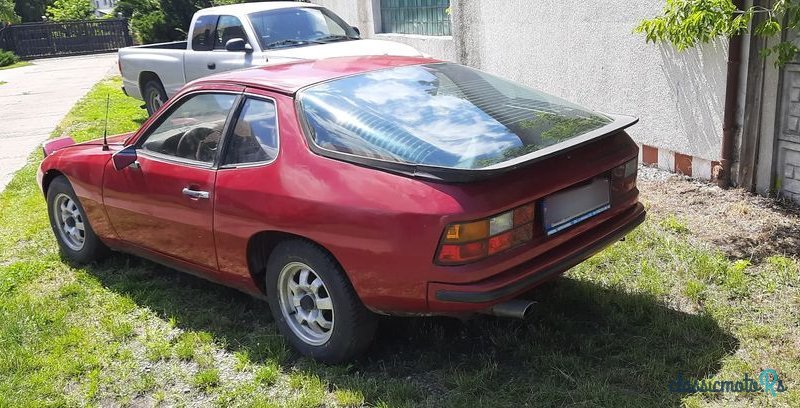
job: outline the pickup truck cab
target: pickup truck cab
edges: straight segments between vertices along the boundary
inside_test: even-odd
[[[193,16],[187,41],[174,42],[128,47],[119,50],[119,62],[125,94],[144,101],[148,113],[152,114],[188,82],[216,73],[252,66],[280,64],[293,60],[318,59],[331,57],[373,55],[422,56],[420,52],[407,45],[383,40],[361,39],[357,29],[350,26],[328,9],[310,3],[286,2],[248,3],[208,8],[199,11]]]

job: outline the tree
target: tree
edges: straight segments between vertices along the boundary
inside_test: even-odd
[[[762,52],[765,57],[774,56],[774,63],[779,66],[792,61],[800,50],[794,43],[786,40],[782,33],[800,28],[800,0],[775,0],[770,7],[764,7],[758,4],[743,10],[736,7],[731,0],[668,0],[660,16],[643,21],[634,31],[645,34],[647,42],[668,42],[680,50],[694,47],[700,43],[706,43],[716,38],[733,36],[748,33],[758,36],[779,38],[779,43],[766,49]],[[751,23],[758,14],[758,23],[751,27]]]
[[[47,14],[48,18],[57,21],[81,20],[90,18],[93,16],[94,8],[92,5],[90,0],[55,0],[52,6],[47,6]]]
[[[138,43],[149,43],[171,41],[181,39],[184,35],[167,24],[166,18],[158,0],[119,0],[116,4],[114,11],[129,20],[132,34]]]
[[[186,31],[189,27],[193,14],[200,9],[218,5],[240,3],[244,0],[119,0],[114,10],[130,20],[131,29],[138,42],[145,43],[180,40],[186,38]]]
[[[19,21],[19,17],[15,11],[15,3],[11,0],[0,0],[0,23],[6,23],[10,22],[13,23]]]
[[[42,18],[45,14],[47,6],[52,4],[54,0],[15,0],[15,12],[20,17],[23,22],[33,22],[42,21]]]

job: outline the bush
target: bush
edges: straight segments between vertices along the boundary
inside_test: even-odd
[[[182,34],[169,26],[162,11],[158,10],[148,13],[135,15],[130,20],[131,30],[138,43],[145,44],[178,40],[182,39]]]
[[[19,61],[19,59],[13,52],[0,49],[0,67],[4,67],[10,65],[11,65]]]

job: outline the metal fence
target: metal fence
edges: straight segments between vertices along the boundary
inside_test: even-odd
[[[113,51],[133,44],[126,19],[101,19],[99,20],[14,24],[0,30],[0,48],[12,51],[20,57],[26,59],[55,56],[79,55],[107,51]]]
[[[381,0],[380,4],[382,33],[396,33],[438,36],[451,36],[451,26],[450,15],[446,12],[450,5],[450,0]]]

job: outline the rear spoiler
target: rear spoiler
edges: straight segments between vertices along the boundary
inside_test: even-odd
[[[42,150],[45,158],[56,151],[69,146],[76,144],[76,143],[71,137],[67,136],[47,141],[42,146]]]

